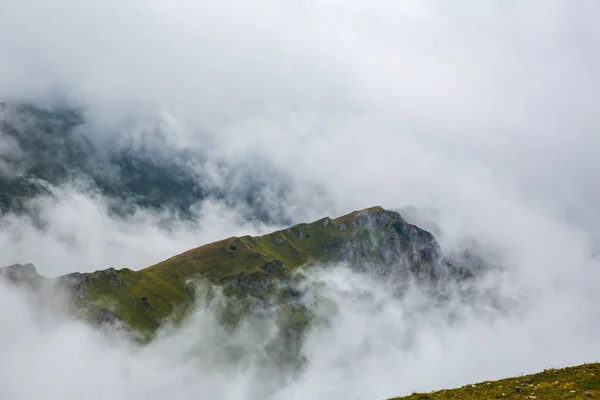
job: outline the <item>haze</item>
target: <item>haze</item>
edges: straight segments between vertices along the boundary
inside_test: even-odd
[[[256,190],[269,218],[253,218],[246,204],[211,198],[197,201],[191,218],[183,218],[167,203],[162,210],[136,206],[133,213],[119,216],[110,211],[111,199],[88,183],[75,179],[50,189],[53,194],[35,197],[27,204],[36,216],[9,211],[0,218],[0,266],[31,262],[47,277],[114,267],[140,269],[201,244],[235,235],[264,233],[284,226],[284,221],[305,222],[375,205],[406,211],[420,225],[433,231],[446,253],[456,254],[473,241],[490,264],[502,266],[481,284],[512,305],[500,314],[482,304],[449,303],[440,310],[422,306],[428,302],[417,293],[401,301],[390,296],[390,288],[338,266],[309,278],[340,311],[331,315],[332,324],[312,330],[304,348],[308,368],[298,376],[266,370],[257,362],[271,329],[249,321],[247,329],[229,337],[214,324],[213,305],[200,304],[184,330],[164,333],[155,343],[140,349],[118,334],[98,331],[53,309],[40,312],[26,293],[0,283],[0,397],[10,399],[59,398],[122,399],[145,398],[300,399],[383,398],[592,361],[600,358],[600,259],[600,132],[600,5],[593,1],[343,1],[146,1],[4,0],[0,6],[0,102],[28,102],[44,108],[59,104],[82,109],[85,120],[82,130],[100,149],[133,143],[167,157],[176,157],[182,149],[203,158],[201,164],[185,163],[199,180],[239,197]],[[18,145],[0,130],[0,176],[18,175],[27,162]],[[250,189],[244,179],[224,179],[238,167],[260,182]],[[230,345],[241,349],[242,361],[231,362],[226,355]],[[461,316],[459,324],[447,323],[450,312]]]

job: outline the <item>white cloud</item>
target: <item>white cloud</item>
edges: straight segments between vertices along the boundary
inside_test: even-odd
[[[59,90],[86,106],[89,119],[113,127],[127,116],[141,116],[156,109],[167,109],[170,131],[182,131],[175,143],[191,148],[210,143],[214,160],[228,160],[234,165],[251,156],[290,174],[296,198],[286,206],[298,221],[379,204],[389,209],[409,204],[438,210],[441,245],[450,250],[466,236],[499,250],[507,270],[499,282],[503,293],[527,298],[518,315],[486,317],[469,314],[461,327],[439,325],[431,314],[411,327],[399,321],[410,304],[394,301],[378,309],[370,299],[360,303],[331,289],[331,296],[345,308],[332,327],[312,334],[307,346],[309,369],[300,379],[289,383],[279,394],[293,398],[354,396],[382,397],[417,389],[426,389],[598,359],[598,328],[594,314],[600,275],[592,241],[600,239],[600,186],[597,181],[600,118],[596,110],[600,88],[600,45],[598,4],[561,1],[500,2],[374,1],[241,2],[137,1],[84,3],[68,0],[51,3],[30,0],[4,2],[0,9],[0,90],[4,99],[39,99]],[[94,393],[99,398],[153,397],[167,392],[183,398],[209,393],[217,398],[247,398],[252,380],[234,365],[200,378],[183,350],[166,357],[175,340],[166,339],[136,354],[121,340],[109,349],[101,346],[105,338],[84,326],[69,321],[50,331],[36,326],[21,295],[3,288],[0,307],[12,324],[3,324],[1,350],[12,348],[16,357],[2,357],[0,378],[13,395]],[[139,268],[199,244],[227,236],[269,229],[241,224],[236,212],[218,204],[205,204],[198,223],[175,222],[170,231],[160,227],[161,216],[142,210],[125,221],[108,215],[104,198],[62,187],[57,200],[36,200],[46,230],[35,229],[29,220],[11,215],[2,219],[0,263],[33,262],[47,275],[117,266]],[[325,277],[333,285],[367,285],[357,277],[339,271]],[[328,209],[314,199],[316,184],[326,188]],[[399,344],[411,329],[415,332],[415,347],[406,351]],[[364,343],[368,351],[339,365],[347,350],[359,351]],[[41,382],[44,393],[20,382],[32,377]],[[188,331],[179,334],[176,343],[197,343]],[[206,162],[215,182],[221,177],[218,164]],[[383,287],[369,286],[376,299],[387,299]],[[16,338],[12,325],[24,334]]]
[[[133,215],[122,219],[110,215],[105,198],[76,187],[62,187],[54,190],[55,197],[43,196],[31,202],[30,208],[39,210],[33,217],[10,214],[1,219],[0,245],[4,250],[2,256],[2,265],[8,265],[26,260],[35,264],[39,273],[47,277],[53,277],[72,272],[89,272],[110,267],[140,269],[192,248],[233,235],[258,234],[268,228],[245,222],[236,211],[215,202],[208,201],[201,203],[198,219],[191,221],[180,221],[168,212],[159,213],[139,208]]]

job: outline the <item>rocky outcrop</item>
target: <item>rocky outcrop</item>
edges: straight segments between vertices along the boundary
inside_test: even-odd
[[[353,233],[347,236],[340,246],[332,247],[332,243],[324,244],[324,251],[329,254],[334,253],[340,261],[346,261],[356,268],[366,271],[371,271],[381,275],[393,274],[401,278],[407,278],[411,275],[421,281],[429,281],[436,280],[442,274],[453,274],[454,270],[448,267],[447,262],[443,259],[441,249],[434,237],[428,232],[406,222],[399,213],[385,210],[379,207],[355,212],[347,216],[331,221],[341,233],[347,229]]]
[[[86,300],[87,296],[86,285],[86,274],[80,273],[72,273],[58,278],[58,282],[59,287],[63,288],[69,293],[71,298],[77,301],[82,301]]]
[[[23,264],[16,264],[9,266],[0,268],[0,277],[8,280],[13,283],[34,285],[42,277],[38,275],[36,267],[32,263]]]

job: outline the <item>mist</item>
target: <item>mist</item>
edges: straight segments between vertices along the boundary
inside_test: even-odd
[[[600,356],[600,293],[600,184],[598,180],[600,64],[600,6],[593,1],[463,2],[318,1],[194,2],[137,1],[101,2],[7,0],[0,7],[0,103],[26,103],[47,111],[60,107],[78,110],[82,120],[72,135],[90,145],[79,153],[87,163],[74,164],[59,180],[30,178],[31,152],[0,127],[0,178],[24,177],[44,189],[25,196],[20,210],[5,209],[0,217],[0,266],[32,262],[44,277],[116,267],[140,269],[197,246],[231,236],[252,235],[376,205],[398,210],[408,219],[435,234],[446,255],[457,257],[472,248],[492,269],[476,283],[477,301],[465,304],[458,297],[440,306],[416,289],[399,299],[387,284],[338,266],[307,273],[304,301],[328,322],[310,329],[301,349],[306,362],[301,372],[272,370],[263,363],[268,342],[278,334],[273,317],[251,317],[234,333],[218,325],[218,305],[200,302],[182,330],[166,328],[155,342],[141,348],[118,330],[102,331],[71,318],[60,305],[47,310],[27,292],[0,282],[0,398],[199,398],[384,398],[597,360]],[[164,176],[185,176],[180,193],[193,192],[180,210],[173,190],[157,184],[158,200],[138,201],[124,190],[143,182],[115,170],[117,155],[145,160]],[[64,165],[68,151],[47,158],[48,165]],[[56,149],[67,148],[67,138],[59,135]],[[489,305],[498,300],[510,305],[500,311]],[[310,303],[315,296],[328,301]]]

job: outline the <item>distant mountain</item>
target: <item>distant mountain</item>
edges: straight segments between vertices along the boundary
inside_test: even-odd
[[[200,280],[206,280],[223,288],[226,294],[256,303],[267,301],[288,301],[295,296],[294,271],[303,266],[310,268],[343,261],[360,271],[398,281],[399,290],[403,284],[415,281],[429,286],[452,279],[465,279],[472,275],[468,269],[456,267],[444,260],[437,242],[430,233],[406,222],[397,212],[387,211],[380,207],[372,207],[334,219],[327,217],[311,223],[304,223],[259,237],[233,237],[196,248],[139,271],[110,269],[88,273],[73,273],[53,280],[68,291],[73,302],[85,317],[95,322],[120,321],[135,331],[151,336],[166,318],[182,319],[195,301],[195,284]],[[39,285],[46,280],[31,270],[33,266],[27,265],[27,273],[19,275],[17,271],[25,266],[14,266],[5,272],[15,280],[25,282],[33,286]],[[289,312],[298,321],[305,321],[307,317],[299,307]]]
[[[214,198],[232,206],[239,206],[247,218],[283,224],[291,223],[283,204],[292,194],[290,178],[264,160],[249,158],[232,162],[208,156],[210,148],[192,150],[177,148],[168,143],[169,132],[162,131],[159,121],[148,123],[139,128],[142,132],[136,136],[127,130],[127,126],[107,128],[88,123],[85,112],[77,107],[61,105],[46,107],[30,104],[0,103],[0,212],[24,212],[27,208],[27,200],[41,194],[51,194],[50,187],[75,182],[87,190],[97,191],[109,199],[111,210],[119,214],[127,214],[139,207],[153,209],[166,209],[176,212],[182,217],[193,216],[194,206],[206,198]],[[268,201],[276,197],[280,202]]]

